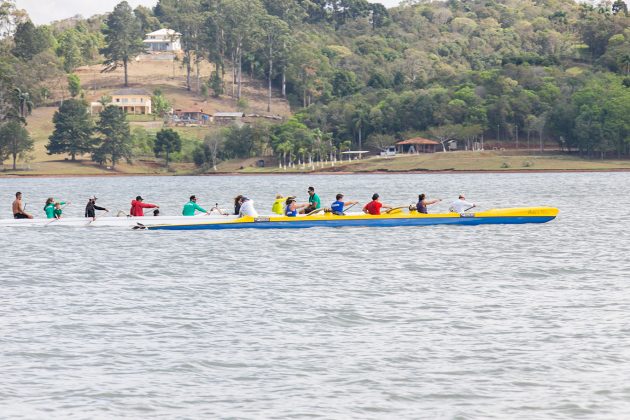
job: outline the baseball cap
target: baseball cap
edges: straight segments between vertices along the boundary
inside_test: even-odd
[[[372,200],[375,200],[379,198],[379,194],[378,193],[375,193],[374,195],[373,193]]]
[[[308,187],[308,191],[315,191],[314,187],[310,186]]]
[[[93,195],[89,197],[89,200],[96,200],[97,198],[97,197]]]
[[[138,201],[143,201],[143,198],[141,196],[137,196],[136,199]]]

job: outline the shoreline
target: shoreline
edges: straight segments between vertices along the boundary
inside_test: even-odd
[[[609,173],[630,172],[630,168],[609,169],[509,169],[499,170],[495,169],[483,170],[457,170],[453,169],[441,170],[378,171],[324,171],[302,172],[225,172],[190,174],[156,174],[122,173],[98,174],[0,174],[0,180],[5,179],[55,178],[97,178],[120,177],[181,177],[185,176],[198,177],[227,176],[277,176],[298,175],[302,176],[311,175],[321,176],[322,175],[390,175],[413,174],[435,175],[454,174],[494,174],[549,173]]]

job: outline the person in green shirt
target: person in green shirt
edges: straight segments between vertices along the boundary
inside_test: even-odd
[[[315,191],[314,187],[310,186],[308,187],[309,201],[309,205],[302,210],[301,213],[307,214],[311,212],[320,208],[321,208],[321,201],[319,197],[315,192]]]
[[[55,219],[60,219],[62,216],[63,211],[61,205],[61,203],[55,203],[54,210],[53,214]]]
[[[47,199],[44,209],[47,218],[50,219],[55,218],[55,207],[58,203],[59,206],[60,211],[61,210],[61,206],[69,205],[71,203],[69,202],[55,202],[54,198],[51,197]]]
[[[197,204],[197,200],[195,195],[191,195],[193,196],[190,196],[190,201],[184,205],[182,213],[183,216],[194,216],[196,211],[198,211],[202,212],[206,214],[210,214],[210,213]]]

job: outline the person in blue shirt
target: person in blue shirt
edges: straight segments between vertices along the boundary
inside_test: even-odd
[[[298,211],[298,209],[306,207],[309,204],[297,204],[297,203],[294,197],[288,197],[286,201],[285,210],[284,212],[285,216],[290,217],[297,217]]]
[[[358,203],[358,201],[342,201],[344,196],[341,193],[336,195],[336,201],[331,204],[331,209],[334,215],[344,215],[344,207],[348,205],[353,205]]]

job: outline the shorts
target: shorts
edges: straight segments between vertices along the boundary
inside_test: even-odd
[[[28,219],[28,216],[25,215],[21,213],[17,213],[15,214],[14,215],[14,219]]]

